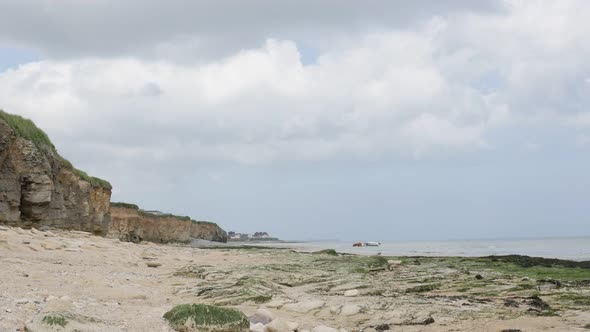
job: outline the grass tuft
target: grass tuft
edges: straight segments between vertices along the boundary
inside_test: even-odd
[[[31,142],[40,150],[46,153],[49,153],[56,157],[62,167],[72,170],[72,172],[85,181],[89,182],[94,187],[112,189],[111,185],[108,181],[95,177],[90,176],[85,172],[75,168],[72,163],[60,155],[48,136],[44,131],[36,126],[32,120],[24,118],[18,115],[10,114],[0,110],[0,119],[5,121],[15,132],[20,137]]]
[[[43,317],[42,322],[47,325],[52,326],[58,325],[59,326],[63,328],[68,324],[67,319],[60,315],[47,315]]]
[[[137,205],[129,203],[121,202],[111,202],[110,205],[112,207],[122,208],[126,208],[130,209],[139,210],[139,208]]]

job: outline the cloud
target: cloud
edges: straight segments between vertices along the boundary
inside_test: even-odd
[[[80,16],[71,15],[46,29],[60,29],[60,24],[73,24],[80,29],[70,30],[72,50],[59,32],[44,44],[42,30],[31,27],[20,36],[11,28],[1,29],[5,39],[17,39],[34,44],[50,53],[61,50],[70,56],[31,63],[0,73],[0,99],[5,109],[34,118],[69,150],[72,142],[95,149],[108,156],[149,161],[186,160],[190,163],[220,161],[254,164],[294,160],[329,160],[343,158],[422,158],[494,148],[495,142],[489,139],[497,128],[534,123],[560,125],[585,121],[590,94],[584,81],[590,71],[587,61],[590,44],[582,32],[588,25],[585,19],[590,7],[585,1],[566,1],[545,6],[540,2],[503,1],[485,13],[466,2],[452,2],[433,11],[421,5],[404,9],[413,19],[403,27],[385,26],[378,28],[366,22],[385,22],[389,16],[379,15],[367,6],[344,5],[334,13],[327,8],[311,16],[311,23],[319,26],[344,27],[347,19],[366,23],[355,31],[354,38],[342,38],[319,49],[315,63],[302,63],[302,47],[295,39],[265,38],[248,24],[245,29],[259,44],[244,48],[240,42],[230,42],[227,55],[187,62],[172,57],[154,58],[127,54],[127,48],[116,43],[128,42],[131,47],[167,47],[179,50],[190,49],[199,33],[216,39],[218,28],[233,36],[236,26],[226,27],[208,22],[188,23],[188,13],[205,10],[193,2],[181,11],[148,1],[141,16],[128,15],[134,3],[116,3],[122,14],[114,18],[113,25],[102,26],[107,31],[90,30],[93,21],[113,12],[108,1],[66,3]],[[259,26],[277,31],[304,18],[301,5],[282,21],[267,17]],[[146,28],[137,41],[121,29],[120,41],[106,38],[124,17],[131,19],[130,27]],[[258,10],[278,10],[276,6],[262,0],[245,9],[243,21],[259,16]],[[42,21],[64,15],[59,6],[27,12]],[[32,1],[3,3],[4,12],[34,6]],[[171,27],[154,24],[150,14],[160,10],[164,22],[176,18]],[[72,57],[81,49],[82,53],[106,51],[110,56]],[[227,12],[221,3],[209,9],[215,16]],[[331,40],[332,34],[319,29],[317,38]],[[113,45],[89,45],[94,39]],[[157,27],[163,29],[157,34],[146,33]]]
[[[107,0],[80,1],[74,0],[8,0],[0,2],[0,41],[19,46],[32,46],[48,56],[63,58],[91,56],[138,56],[156,58],[163,56],[189,62],[198,59],[225,56],[240,50],[256,47],[265,39],[286,39],[300,41],[311,47],[322,48],[333,40],[355,36],[373,30],[397,28],[437,15],[453,14],[458,12],[491,10],[498,6],[492,1],[451,0],[446,2],[419,0],[409,2],[372,0],[362,4],[351,0],[332,0],[322,1],[302,0],[295,3],[266,0],[254,0],[247,3],[233,0],[220,0],[213,2],[174,0],[164,2],[153,0],[129,0],[125,1]]]

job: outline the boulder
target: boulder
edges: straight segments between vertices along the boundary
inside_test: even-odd
[[[184,304],[175,306],[173,309],[164,314],[164,318],[168,321],[171,327],[176,331],[191,332],[249,332],[250,324],[247,317],[241,312],[237,310],[212,305],[198,304]]]
[[[272,314],[269,310],[261,308],[257,310],[254,314],[249,317],[250,323],[253,324],[262,323],[260,324],[265,325],[271,322],[274,318]]]

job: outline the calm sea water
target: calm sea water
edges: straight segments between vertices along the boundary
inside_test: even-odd
[[[328,241],[281,243],[267,243],[262,245],[277,247],[288,247],[303,251],[315,251],[325,249],[335,249],[339,252],[367,255],[374,255],[380,252],[382,255],[401,256],[474,256],[500,255],[515,254],[576,260],[590,260],[590,237],[582,238],[564,238],[530,239],[490,240],[465,240],[443,241],[398,241],[384,242],[378,247],[352,247],[352,241]]]

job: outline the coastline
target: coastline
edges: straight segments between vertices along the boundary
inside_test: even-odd
[[[340,241],[336,240],[318,241],[284,241],[268,242],[232,241],[232,244],[261,246],[281,248],[287,248],[303,252],[309,252],[327,249],[333,249],[344,253],[362,255],[374,255],[378,254],[390,256],[444,256],[475,257],[495,255],[508,255],[513,254],[539,257],[574,260],[579,261],[590,260],[590,237],[562,237],[558,238],[495,239],[454,240],[440,241],[381,241],[382,245],[378,247],[365,247],[355,248],[351,245],[355,241]]]
[[[238,309],[249,317],[262,308],[270,311],[275,318],[297,324],[299,331],[309,331],[319,326],[328,326],[340,331],[376,331],[376,327],[407,331],[501,331],[505,329],[519,329],[523,331],[557,330],[562,331],[581,330],[590,320],[590,270],[576,267],[542,266],[543,262],[524,261],[529,267],[493,259],[462,257],[396,257],[344,255],[328,250],[316,254],[260,247],[229,246],[200,249],[184,245],[146,243],[135,244],[95,236],[82,232],[25,230],[3,226],[0,230],[0,254],[2,289],[0,296],[0,330],[13,330],[24,324],[32,331],[43,331],[42,319],[52,313],[65,313],[69,322],[64,331],[75,328],[87,331],[174,331],[162,316],[176,305],[188,303],[212,304]]]

